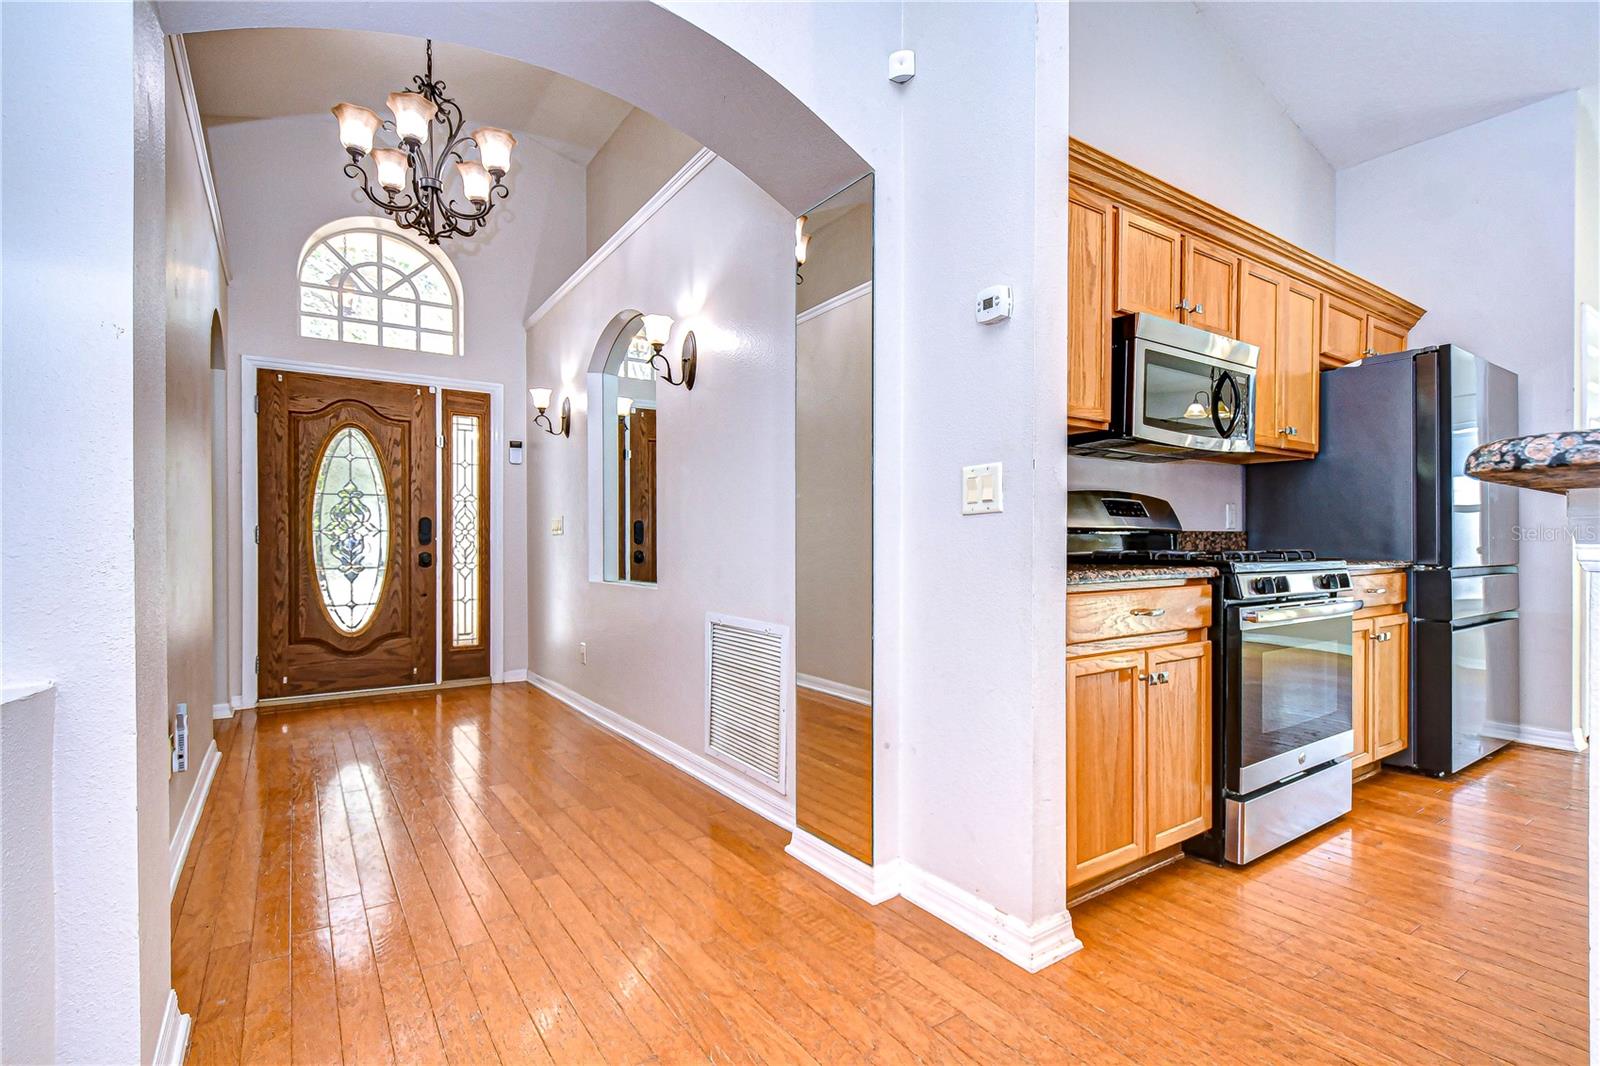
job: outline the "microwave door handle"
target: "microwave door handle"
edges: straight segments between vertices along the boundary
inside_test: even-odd
[[[1242,416],[1241,405],[1241,390],[1233,374],[1223,370],[1213,384],[1211,400],[1211,418],[1220,438],[1225,440],[1231,438]],[[1225,426],[1218,414],[1221,404],[1221,394],[1225,383],[1232,393],[1230,419]]]

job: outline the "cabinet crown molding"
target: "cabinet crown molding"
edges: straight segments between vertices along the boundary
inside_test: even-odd
[[[1330,293],[1361,305],[1409,331],[1426,312],[1421,307],[1333,263],[1073,137],[1069,141],[1069,181],[1072,186],[1090,189],[1119,202],[1229,247],[1252,261],[1287,272]]]

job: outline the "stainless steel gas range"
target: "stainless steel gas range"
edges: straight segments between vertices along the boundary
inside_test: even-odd
[[[1217,567],[1211,640],[1214,648],[1214,814],[1212,830],[1184,844],[1188,852],[1217,861],[1245,864],[1351,810],[1353,615],[1363,604],[1338,595],[1352,585],[1344,560],[1318,560],[1308,551],[1179,551],[1177,519],[1167,502],[1143,495],[1095,491],[1069,493],[1069,560],[1131,566],[1192,563]]]

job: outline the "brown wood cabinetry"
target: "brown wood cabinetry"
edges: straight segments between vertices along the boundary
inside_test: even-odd
[[[1211,645],[1202,638],[1210,617],[1210,588],[1204,582],[1170,587],[1074,592],[1068,599],[1067,700],[1067,877],[1069,888],[1098,879],[1211,828],[1212,687]]]
[[[1354,735],[1353,770],[1358,771],[1401,750],[1409,744],[1410,675],[1410,623],[1406,608],[1406,573],[1399,571],[1354,574],[1352,594],[1365,604],[1353,620],[1352,699]]]
[[[1267,461],[1312,457],[1319,447],[1319,370],[1381,352],[1401,350],[1423,309],[1343,269],[1074,139],[1069,149],[1069,258],[1068,429],[1104,429],[1110,418],[1111,316],[1144,312],[1249,341],[1262,347],[1256,398],[1257,453],[1244,457],[1219,457],[1220,461]]]
[[[1068,399],[1069,425],[1073,428],[1102,429],[1109,425],[1111,325],[1112,312],[1111,295],[1115,218],[1110,200],[1087,190],[1072,190],[1069,196],[1069,334],[1068,357],[1069,378]]]

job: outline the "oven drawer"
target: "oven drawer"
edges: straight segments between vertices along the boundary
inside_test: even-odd
[[[1067,601],[1067,642],[1073,644],[1157,633],[1208,628],[1212,619],[1212,591],[1209,582],[1192,585],[1069,593]]]
[[[1407,574],[1404,570],[1374,573],[1351,573],[1352,588],[1338,593],[1341,599],[1361,599],[1364,608],[1389,605],[1404,605],[1407,599]]]

